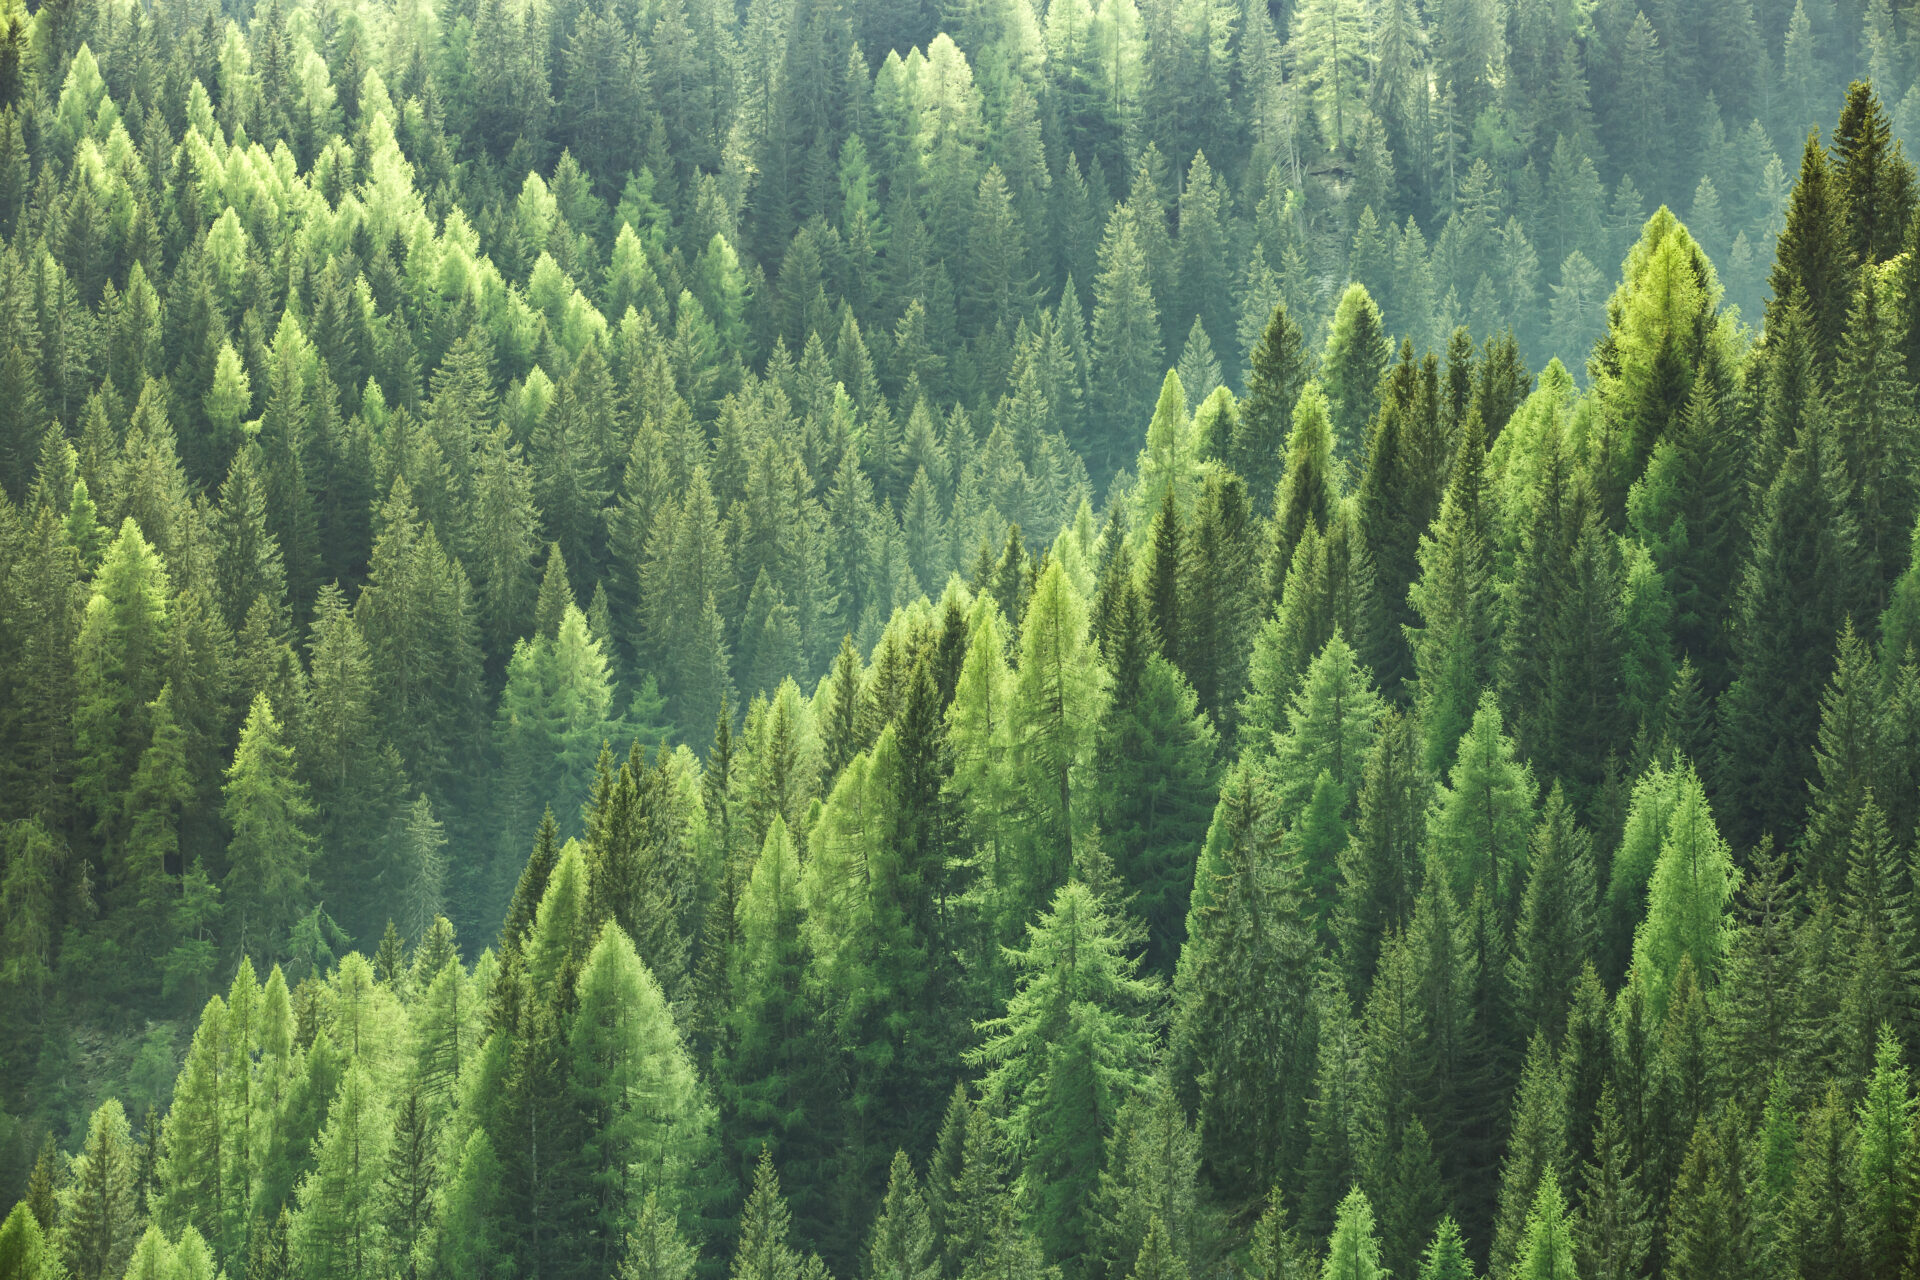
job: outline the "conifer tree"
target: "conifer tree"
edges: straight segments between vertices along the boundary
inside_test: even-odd
[[[819,1052],[804,1032],[812,1013],[805,986],[804,918],[798,859],[783,819],[774,818],[739,903],[739,940],[732,983],[735,998],[725,1059],[717,1068],[728,1149],[747,1155],[758,1153],[764,1174],[755,1174],[755,1197],[771,1176],[771,1152],[781,1149],[791,1165],[814,1170],[819,1148],[831,1140],[833,1118],[829,1109]],[[808,1188],[809,1197],[823,1193],[825,1188]]]
[[[1183,629],[1178,652],[1202,704],[1222,726],[1232,730],[1234,709],[1246,685],[1247,651],[1262,605],[1256,585],[1258,532],[1244,487],[1233,474],[1216,472],[1204,480],[1187,533],[1180,574],[1182,593],[1180,609]]]
[[[1646,983],[1650,1010],[1655,1018],[1663,1017],[1683,958],[1707,982],[1717,976],[1727,948],[1726,910],[1741,878],[1727,845],[1717,830],[1705,794],[1690,773],[1676,789],[1676,800],[1648,887],[1646,916],[1634,937],[1634,965]]]
[[[1322,1280],[1379,1280],[1387,1274],[1380,1264],[1380,1246],[1375,1230],[1374,1214],[1369,1200],[1356,1186],[1341,1202],[1333,1232],[1329,1240],[1327,1256],[1321,1272]]]
[[[91,1116],[84,1145],[73,1163],[68,1184],[60,1195],[59,1222],[55,1239],[65,1274],[86,1280],[111,1280],[121,1274],[133,1252],[140,1225],[135,1198],[133,1144],[124,1112],[118,1099],[109,1099]],[[44,1274],[52,1274],[53,1267],[43,1262]],[[27,1243],[23,1240],[20,1245],[23,1264]]]
[[[1862,1276],[1888,1277],[1900,1275],[1914,1198],[1920,1187],[1920,1153],[1916,1153],[1910,1130],[1917,1108],[1898,1044],[1889,1027],[1880,1030],[1873,1069],[1855,1113],[1855,1132],[1846,1173],[1850,1257],[1856,1261]]]
[[[1148,1230],[1129,1274],[1132,1280],[1184,1280],[1191,1273],[1186,1263],[1171,1246],[1164,1224],[1157,1216],[1151,1219]]]
[[[1210,1216],[1200,1196],[1198,1140],[1169,1084],[1157,1079],[1147,1092],[1127,1104],[1108,1144],[1107,1163],[1095,1201],[1099,1224],[1094,1236],[1097,1254],[1112,1274],[1123,1273],[1127,1256],[1139,1254],[1157,1226],[1169,1265],[1189,1267],[1204,1248]]]
[[[1404,631],[1417,618],[1408,605],[1407,589],[1420,573],[1419,542],[1438,510],[1445,478],[1441,472],[1444,443],[1439,416],[1437,365],[1431,356],[1416,365],[1411,342],[1403,342],[1398,361],[1381,384],[1381,406],[1366,439],[1366,464],[1356,491],[1359,524],[1372,566],[1382,615],[1370,646],[1369,661],[1388,694],[1398,697],[1403,682],[1412,674]]]
[[[1358,466],[1368,427],[1378,406],[1378,386],[1392,355],[1377,304],[1361,284],[1349,284],[1335,310],[1322,363],[1330,407],[1335,456],[1348,466]]]
[[[1456,899],[1466,901],[1480,890],[1507,917],[1519,893],[1519,865],[1532,830],[1536,790],[1531,768],[1516,758],[1512,741],[1502,731],[1500,711],[1493,694],[1483,694],[1465,736],[1460,740],[1458,755],[1428,817],[1428,844],[1447,870]]]
[[[1223,778],[1219,805],[1197,868],[1187,927],[1174,982],[1175,1004],[1170,1052],[1174,1079],[1193,1091],[1182,1100],[1194,1107],[1206,1176],[1229,1202],[1249,1203],[1272,1187],[1277,1175],[1297,1165],[1304,1153],[1305,1117],[1301,1099],[1313,1068],[1311,935],[1307,926],[1300,869],[1283,844],[1276,850],[1268,804],[1254,772],[1242,763]],[[1278,1091],[1259,1084],[1269,1071],[1291,1083]]]
[[[1430,534],[1421,535],[1418,557],[1421,572],[1408,597],[1422,625],[1405,627],[1406,638],[1413,651],[1414,703],[1422,731],[1424,767],[1435,774],[1443,768],[1474,713],[1468,710],[1492,676],[1494,633],[1491,520],[1486,489],[1484,433],[1477,415],[1470,414],[1462,429],[1446,491]]]
[[[1022,1188],[1035,1218],[1036,1232],[1056,1256],[1084,1251],[1091,1228],[1091,1202],[1101,1168],[1103,1147],[1127,1100],[1145,1089],[1148,1049],[1144,1028],[1133,1015],[1156,997],[1159,984],[1136,976],[1137,961],[1124,956],[1106,910],[1087,887],[1075,879],[1060,889],[1038,922],[1028,926],[1028,947],[1008,957],[1018,978],[1004,1015],[981,1024],[982,1044],[966,1057],[986,1070],[982,1086],[984,1103],[1005,1113],[1007,1133],[1024,1160]]]
[[[1103,470],[1110,470],[1120,459],[1123,442],[1132,438],[1133,424],[1146,418],[1161,354],[1159,311],[1153,291],[1153,265],[1142,244],[1133,209],[1124,207],[1110,219],[1100,242],[1098,275],[1094,278],[1094,306],[1091,333],[1096,402],[1093,406],[1098,424],[1087,452]]]
[[[1610,1083],[1603,1088],[1593,1127],[1592,1158],[1583,1166],[1581,1206],[1573,1229],[1580,1274],[1611,1280],[1630,1280],[1643,1275],[1652,1235],[1647,1202],[1638,1182]]]
[[[1270,597],[1279,599],[1280,587],[1310,523],[1323,535],[1330,526],[1340,490],[1340,473],[1336,468],[1330,407],[1318,383],[1307,382],[1297,398],[1286,440],[1284,470],[1274,497],[1274,540],[1267,557],[1267,584]]]
[[[1914,169],[1892,138],[1891,121],[1871,85],[1857,80],[1849,86],[1834,134],[1833,184],[1838,196],[1847,241],[1854,260],[1867,265],[1882,263],[1898,254],[1914,211],[1916,195]]]
[[[1128,589],[1108,652],[1113,687],[1102,716],[1094,759],[1101,832],[1120,874],[1140,895],[1138,905],[1150,928],[1150,963],[1163,971],[1169,969],[1183,937],[1191,869],[1207,830],[1208,800],[1216,773],[1217,735],[1180,670],[1154,650],[1138,589]]]
[[[940,1273],[935,1237],[929,1222],[927,1207],[911,1165],[904,1152],[896,1152],[889,1173],[887,1190],[872,1231],[868,1252],[868,1272],[878,1280],[934,1280]]]
[[[1087,773],[1101,713],[1107,700],[1106,674],[1089,635],[1087,606],[1055,560],[1041,574],[1020,631],[1020,662],[1008,712],[1013,754],[1031,823],[1024,865],[1019,870],[1023,913],[1050,898],[1073,864],[1075,843],[1093,816]]]
[[[798,1280],[802,1272],[801,1260],[789,1244],[791,1217],[770,1152],[762,1149],[754,1174],[751,1190],[741,1215],[738,1242],[730,1274],[732,1280]]]
[[[299,1208],[293,1219],[293,1240],[303,1259],[305,1274],[315,1280],[362,1275],[385,1259],[388,1243],[375,1198],[367,1194],[383,1167],[390,1139],[387,1111],[365,1064],[356,1061],[347,1067],[316,1145],[313,1169],[298,1187]]]
[[[156,550],[129,516],[108,549],[94,578],[76,643],[72,732],[75,748],[74,784],[95,816],[100,835],[113,834],[120,816],[120,800],[152,733],[147,711],[164,683],[164,662],[169,639],[170,578]]]
[[[642,1203],[632,1227],[627,1231],[619,1273],[621,1280],[689,1280],[694,1275],[697,1255],[677,1229],[670,1214],[661,1207],[658,1196],[650,1193]]]
[[[1743,1123],[1735,1118],[1730,1125],[1718,1123],[1715,1117],[1703,1117],[1694,1131],[1671,1198],[1667,1234],[1667,1265],[1670,1273],[1686,1277],[1750,1273],[1753,1265],[1750,1212],[1741,1145]]]
[[[1521,901],[1510,960],[1512,985],[1521,1027],[1538,1029],[1557,1041],[1565,1028],[1566,1012],[1582,967],[1588,963],[1595,934],[1593,874],[1589,836],[1576,825],[1561,788],[1555,783],[1530,842],[1527,886]]]
[[[168,867],[181,861],[180,828],[185,813],[199,796],[186,762],[184,732],[173,716],[171,684],[164,686],[148,710],[153,735],[130,782],[124,824],[127,838],[117,898],[133,914],[136,945],[148,958],[164,955],[172,943],[171,930],[175,880]]]
[[[314,848],[308,826],[313,812],[304,787],[295,774],[292,748],[283,740],[280,726],[264,693],[255,697],[225,781],[223,816],[233,833],[228,853],[229,869],[221,886],[241,949],[253,954],[274,955],[307,908]]]
[[[1457,1225],[1451,1215],[1442,1219],[1421,1261],[1418,1280],[1472,1280],[1475,1274]]]
[[[0,1273],[8,1280],[51,1280],[60,1273],[55,1255],[48,1245],[45,1233],[24,1199],[15,1205],[4,1221],[0,1221]]]
[[[1575,1263],[1575,1249],[1566,1206],[1555,1175],[1549,1171],[1541,1180],[1527,1223],[1526,1236],[1517,1264],[1511,1274],[1519,1280],[1573,1280],[1578,1274]]]
[[[617,924],[604,926],[578,979],[578,1002],[568,1040],[573,1105],[580,1111],[587,1139],[577,1154],[579,1182],[585,1199],[580,1245],[589,1255],[598,1249],[602,1265],[614,1265],[626,1226],[649,1200],[688,1223],[695,1208],[700,1168],[710,1156],[712,1112],[660,989]]]
[[[1226,462],[1247,480],[1249,492],[1262,514],[1268,514],[1268,505],[1280,479],[1283,443],[1294,419],[1294,409],[1312,366],[1302,330],[1281,302],[1276,304],[1249,359],[1246,396],[1227,445]]]
[[[1408,718],[1390,711],[1381,721],[1363,770],[1353,835],[1339,862],[1339,883],[1330,921],[1351,992],[1357,993],[1370,983],[1384,933],[1404,926],[1411,920],[1420,876],[1420,845],[1424,834],[1423,777],[1418,765],[1413,725]]]
[[[1500,1175],[1499,1207],[1491,1253],[1493,1275],[1509,1275],[1531,1252],[1534,1216],[1544,1186],[1554,1185],[1550,1198],[1554,1221],[1548,1230],[1553,1258],[1564,1254],[1570,1268],[1572,1249],[1557,1184],[1565,1167],[1567,1118],[1565,1114],[1560,1069],[1548,1039],[1536,1032],[1531,1041],[1514,1104],[1512,1130]],[[1551,1270],[1544,1275],[1562,1274]]]

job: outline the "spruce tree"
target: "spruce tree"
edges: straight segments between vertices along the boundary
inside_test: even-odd
[[[85,1143],[73,1162],[68,1184],[60,1195],[58,1228],[54,1238],[65,1273],[79,1280],[113,1280],[121,1274],[133,1252],[140,1227],[134,1188],[134,1153],[130,1129],[118,1099],[108,1099],[90,1118]],[[19,1243],[21,1265],[26,1262],[27,1241]],[[43,1262],[44,1274],[52,1274],[53,1267]],[[22,1268],[22,1277],[38,1277]]]
[[[1341,485],[1335,459],[1335,444],[1328,400],[1318,383],[1308,382],[1297,397],[1286,439],[1285,466],[1273,498],[1274,518],[1273,541],[1267,557],[1267,589],[1270,597],[1278,601],[1284,579],[1310,523],[1323,535],[1330,526]]]
[[[1491,521],[1485,471],[1485,440],[1478,414],[1470,414],[1462,430],[1446,491],[1430,534],[1421,535],[1418,557],[1420,572],[1407,597],[1422,625],[1405,627],[1404,634],[1413,651],[1414,705],[1421,725],[1424,767],[1437,774],[1444,767],[1474,713],[1470,708],[1491,680],[1495,644]]]
[[[751,1190],[741,1215],[737,1246],[730,1274],[731,1280],[798,1280],[802,1272],[800,1259],[789,1243],[791,1217],[769,1149],[762,1149],[754,1172]]]
[[[1579,1213],[1574,1226],[1576,1253],[1582,1275],[1590,1275],[1599,1280],[1635,1280],[1644,1275],[1652,1234],[1648,1203],[1640,1188],[1618,1110],[1614,1105],[1612,1087],[1604,1086],[1593,1124],[1593,1154],[1582,1170],[1582,1190]]]
[[[1101,1151],[1126,1101],[1146,1088],[1149,1046],[1137,1013],[1157,996],[1158,983],[1136,976],[1137,962],[1121,952],[1110,916],[1086,886],[1074,879],[1059,890],[1038,922],[1028,926],[1028,947],[1008,957],[1018,978],[1004,1014],[981,1024],[982,1044],[967,1055],[968,1062],[985,1068],[982,1088],[985,1104],[1003,1112],[1009,1138],[1024,1157],[1022,1188],[1034,1213],[1036,1232],[1055,1255],[1081,1256],[1092,1228],[1091,1203],[1103,1163]]]
[[[295,775],[293,755],[265,694],[256,696],[226,778],[222,815],[233,833],[222,891],[233,920],[233,935],[241,949],[251,954],[273,955],[283,946],[297,920],[307,911],[314,846],[308,827],[313,812],[304,786]]]
[[[928,1217],[927,1206],[905,1152],[896,1152],[889,1173],[887,1190],[873,1227],[868,1250],[868,1273],[878,1280],[934,1280],[940,1273],[936,1242]]]
[[[1290,316],[1283,302],[1277,302],[1249,359],[1245,396],[1223,459],[1246,480],[1249,492],[1261,514],[1266,515],[1281,477],[1285,441],[1294,421],[1294,408],[1304,389],[1312,364],[1300,325]]]
[[[1522,1029],[1541,1031],[1557,1041],[1565,1028],[1566,1012],[1582,967],[1588,963],[1595,934],[1594,879],[1589,835],[1577,826],[1560,785],[1554,784],[1529,844],[1530,863],[1526,890],[1522,896],[1510,960],[1511,982]]]
[[[1363,285],[1349,284],[1338,303],[1333,317],[1322,362],[1330,407],[1335,456],[1346,466],[1358,467],[1368,430],[1378,406],[1379,384],[1392,356],[1379,309]]]
[[[1914,1197],[1920,1190],[1920,1158],[1910,1133],[1917,1107],[1897,1040],[1889,1027],[1881,1026],[1873,1069],[1855,1111],[1854,1136],[1846,1171],[1849,1254],[1859,1268],[1858,1274],[1877,1279],[1901,1275],[1902,1257],[1908,1247]]]
[[[1186,1104],[1194,1107],[1206,1177],[1229,1203],[1249,1203],[1270,1189],[1279,1174],[1296,1167],[1305,1150],[1304,1091],[1313,1070],[1312,942],[1299,866],[1274,837],[1270,805],[1254,771],[1243,764],[1232,769],[1222,781],[1221,798],[1197,867],[1184,947],[1178,959],[1170,1058]],[[1277,1089],[1263,1083],[1269,1072],[1290,1083]]]
[[[1531,1251],[1535,1210],[1544,1187],[1552,1185],[1551,1201],[1555,1220],[1548,1232],[1556,1258],[1563,1249],[1570,1268],[1571,1248],[1557,1182],[1563,1176],[1566,1156],[1566,1118],[1560,1068],[1547,1037],[1537,1032],[1532,1038],[1514,1104],[1511,1134],[1500,1174],[1499,1206],[1491,1254],[1493,1275],[1511,1275]]]

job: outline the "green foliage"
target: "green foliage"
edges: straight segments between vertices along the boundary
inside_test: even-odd
[[[1498,704],[1491,693],[1482,696],[1450,771],[1429,812],[1428,846],[1444,867],[1456,899],[1466,901],[1479,890],[1504,911],[1518,894],[1520,864],[1532,831],[1536,788],[1530,767],[1517,758],[1512,741],[1503,732]]]
[[[160,6],[0,5],[0,1026],[0,1190],[0,1279],[688,1280],[723,1269],[755,1280],[1380,1276],[1561,1276],[1904,1275],[1913,1268],[1915,927],[1910,841],[1920,814],[1914,460],[1920,235],[1912,164],[1911,32],[1900,5],[1557,4],[1026,0],[380,6],[287,0],[212,17]]]
[[[1690,961],[1697,976],[1709,982],[1717,974],[1727,949],[1726,910],[1741,879],[1728,847],[1717,831],[1706,797],[1690,770],[1678,783],[1673,807],[1648,886],[1646,915],[1635,935],[1633,961],[1647,985],[1649,1006],[1656,1018],[1662,1016],[1682,959]]]
[[[1003,1015],[981,1024],[982,1043],[968,1058],[986,1069],[981,1088],[986,1105],[1004,1114],[1008,1138],[1023,1162],[1022,1185],[1038,1235],[1055,1257],[1083,1252],[1091,1229],[1091,1201],[1103,1163],[1103,1148],[1127,1101],[1145,1089],[1150,1047],[1138,1014],[1157,997],[1158,983],[1136,976],[1137,963],[1123,954],[1108,912],[1088,888],[1075,879],[1061,888],[1040,920],[1028,926],[1028,947],[1008,957],[1018,981]]]
[[[309,868],[315,852],[307,826],[313,813],[304,787],[295,774],[292,748],[283,740],[281,727],[264,693],[252,704],[226,782],[222,815],[234,834],[228,848],[229,870],[222,884],[227,907],[236,920],[236,938],[242,950],[270,954],[281,945],[308,906]]]

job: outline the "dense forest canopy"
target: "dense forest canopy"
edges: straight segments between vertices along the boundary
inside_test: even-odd
[[[0,1280],[1381,1280],[1910,1280],[1920,1254],[1920,185],[1899,139],[1920,136],[1920,6],[1897,0],[749,0],[52,0],[0,0],[0,1200]]]

